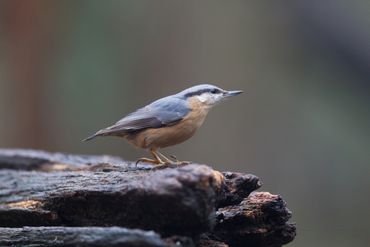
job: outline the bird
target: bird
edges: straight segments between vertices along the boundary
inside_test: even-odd
[[[150,163],[154,165],[176,164],[181,163],[173,155],[171,159],[159,152],[160,149],[181,143],[192,137],[204,121],[211,108],[231,97],[241,94],[244,91],[236,90],[231,92],[210,84],[201,84],[186,89],[178,93],[165,97],[159,99],[129,114],[111,126],[100,130],[82,141],[88,141],[97,137],[104,136],[115,136],[125,138],[131,145],[148,150],[152,155],[154,159],[144,158],[137,159],[136,164],[143,162]]]

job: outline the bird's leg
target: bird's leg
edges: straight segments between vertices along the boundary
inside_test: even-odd
[[[158,151],[156,151],[157,154],[163,158],[165,162],[172,164],[174,163],[174,160],[172,160],[167,157],[163,154]],[[179,161],[177,159],[176,158],[175,162]]]
[[[157,165],[152,168],[154,170],[163,169],[172,167],[172,168],[177,166],[177,164],[175,162],[168,158],[167,157],[156,150],[151,150],[151,152],[155,158],[164,162]]]
[[[174,161],[179,162],[180,162],[175,155],[170,155],[170,156]]]
[[[152,155],[156,158],[155,159],[161,162],[152,168],[154,170],[167,168],[172,166],[173,164],[174,166],[174,162],[156,150],[151,150]],[[161,158],[162,156],[162,160]]]
[[[176,156],[172,155],[169,156],[173,159],[170,159],[166,157],[166,156],[161,153],[157,151],[156,151],[164,160],[170,164],[177,165],[182,165],[191,163],[187,161],[182,161],[178,160]]]
[[[176,156],[172,155],[170,155],[170,158],[169,158],[163,154],[158,151],[157,150],[157,154],[158,154],[164,159],[169,162],[174,163],[180,162],[177,158]]]
[[[162,157],[159,157],[158,153],[159,152],[154,149],[151,149],[150,152],[153,156],[158,162],[157,164],[164,164],[167,163],[160,158]]]
[[[145,162],[154,164],[158,165],[162,164],[166,164],[165,163],[158,155],[153,148],[152,150],[151,148],[150,153],[153,155],[154,159],[142,158],[141,158],[136,161],[136,165],[140,162]]]

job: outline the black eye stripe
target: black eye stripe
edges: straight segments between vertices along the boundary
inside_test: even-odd
[[[222,91],[216,88],[208,88],[206,89],[202,89],[194,92],[190,92],[184,95],[186,98],[194,96],[203,94],[204,93],[209,92],[213,94],[219,93]]]

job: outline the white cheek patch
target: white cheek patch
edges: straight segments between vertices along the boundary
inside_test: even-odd
[[[215,98],[216,102],[222,99],[223,98],[222,94],[217,94]]]

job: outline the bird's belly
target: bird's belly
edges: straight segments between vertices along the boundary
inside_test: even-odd
[[[152,149],[162,148],[178,144],[185,141],[194,135],[194,134],[203,122],[204,119],[195,122],[191,119],[186,119],[172,126],[165,127],[159,128],[152,128],[144,130],[131,136],[127,136],[128,141],[132,144],[139,147],[144,148],[154,148]]]

